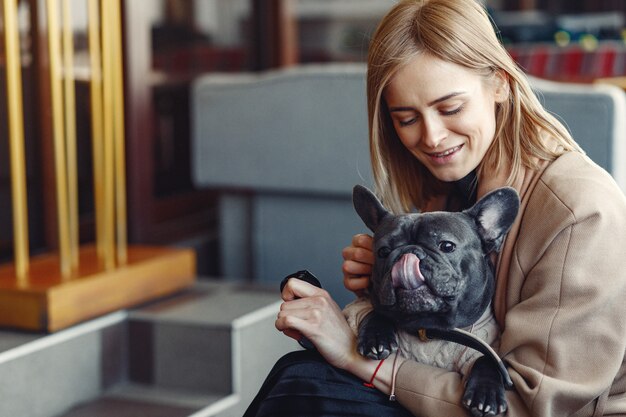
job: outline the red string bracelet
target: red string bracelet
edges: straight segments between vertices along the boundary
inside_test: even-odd
[[[369,382],[365,382],[362,384],[366,387],[370,388],[374,388],[374,384],[373,383],[376,376],[376,375],[385,359],[382,359],[377,366],[371,377],[370,381]]]

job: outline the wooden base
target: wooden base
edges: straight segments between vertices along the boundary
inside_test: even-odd
[[[21,281],[16,278],[14,265],[5,265],[0,267],[0,326],[51,332],[59,330],[82,321],[170,294],[192,284],[196,277],[196,265],[195,252],[191,249],[133,246],[128,247],[128,264],[106,271],[98,259],[95,247],[86,246],[80,249],[80,268],[74,275],[68,278],[63,278],[60,273],[58,256],[49,254],[31,258],[29,276]]]

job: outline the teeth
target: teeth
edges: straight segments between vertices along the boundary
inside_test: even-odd
[[[454,152],[455,152],[461,148],[461,146],[457,146],[440,153],[434,154],[434,156],[439,157],[444,157]]]

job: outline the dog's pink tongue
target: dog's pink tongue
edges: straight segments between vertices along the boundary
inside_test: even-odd
[[[419,267],[419,258],[415,255],[411,253],[406,253],[394,265],[391,272],[392,284],[394,288],[415,289],[425,284],[425,279],[421,273]]]

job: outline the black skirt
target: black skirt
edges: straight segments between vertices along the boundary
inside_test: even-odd
[[[304,351],[292,352],[282,357],[272,369],[257,395],[250,405],[243,417],[329,417],[333,416],[376,417],[410,417],[413,416],[396,402],[389,401],[389,397],[376,389],[364,386],[362,381],[349,373],[331,366],[315,351]]]

